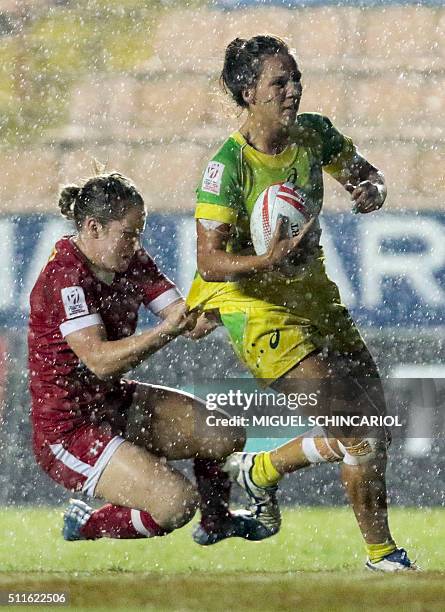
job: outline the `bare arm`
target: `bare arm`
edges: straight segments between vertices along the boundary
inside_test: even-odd
[[[297,251],[300,244],[312,226],[314,219],[308,222],[297,236],[293,238],[283,238],[284,222],[281,218],[278,222],[268,250],[264,255],[244,255],[229,253],[225,250],[229,238],[230,224],[221,224],[216,230],[204,228],[198,219],[197,226],[197,253],[198,271],[205,280],[214,282],[235,280],[239,278],[251,276],[253,274],[274,269],[288,255]]]
[[[100,379],[112,378],[118,376],[136,366],[179,335],[195,326],[197,313],[189,313],[185,305],[181,301],[180,306],[171,311],[159,325],[140,334],[114,341],[107,341],[104,325],[96,325],[79,330],[67,335],[66,340],[70,347],[83,363]]]
[[[372,212],[381,208],[386,198],[387,192],[385,181],[383,173],[369,162],[357,152],[356,152],[352,158],[342,165],[340,169],[336,166],[335,171],[326,170],[339,182],[340,182],[351,195],[351,199],[354,203],[353,208],[353,212],[358,213],[367,213]]]
[[[185,305],[185,301],[183,297],[178,297],[178,299],[171,303],[167,306],[158,312],[156,315],[164,321],[173,316],[174,317],[177,313],[181,313],[184,309]]]

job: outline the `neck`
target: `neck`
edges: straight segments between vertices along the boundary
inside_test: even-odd
[[[240,129],[241,133],[249,144],[257,150],[270,155],[275,155],[281,153],[289,144],[289,129],[280,125],[276,126],[270,126],[266,128],[253,119],[250,115]]]
[[[113,271],[107,270],[101,267],[99,258],[89,244],[89,240],[84,240],[78,233],[73,239],[74,243],[86,259],[88,266],[95,275],[101,280],[108,284],[109,284],[113,281],[115,274]]]

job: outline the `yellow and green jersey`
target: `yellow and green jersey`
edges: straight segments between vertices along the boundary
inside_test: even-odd
[[[316,113],[304,113],[297,116],[291,135],[291,143],[281,154],[271,155],[260,152],[250,146],[239,132],[233,133],[209,162],[197,191],[196,218],[212,220],[232,224],[232,231],[227,250],[236,253],[251,245],[249,221],[252,210],[259,195],[272,184],[287,181],[292,182],[303,196],[311,216],[317,217],[321,210],[323,199],[323,168],[335,176],[354,154],[355,149],[351,139],[340,133],[328,118]],[[301,282],[303,276],[311,273],[311,266],[306,265],[293,279],[284,278],[279,274],[270,273],[235,282],[206,282],[197,273],[189,294],[188,303],[190,307],[200,306],[206,309],[210,297],[214,309],[220,301],[228,298],[237,300],[255,296],[278,305],[290,306],[289,297],[294,290],[293,282]]]

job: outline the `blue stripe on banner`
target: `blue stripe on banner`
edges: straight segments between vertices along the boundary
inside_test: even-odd
[[[375,215],[327,214],[322,215],[322,239],[325,249],[328,275],[339,284],[342,298],[359,324],[376,330],[392,328],[411,331],[421,328],[432,328],[445,325],[445,243],[444,237],[445,214],[436,212],[418,214],[387,213],[381,212]],[[9,327],[22,327],[26,324],[30,291],[41,269],[46,262],[57,238],[73,230],[61,217],[48,215],[1,216],[0,224],[0,324]],[[195,223],[192,216],[154,214],[149,217],[143,242],[162,270],[176,282],[182,291],[187,291],[195,270]],[[142,313],[141,322],[144,326],[153,320],[147,314]]]

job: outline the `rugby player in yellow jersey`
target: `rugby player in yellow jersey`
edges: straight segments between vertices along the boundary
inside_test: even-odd
[[[237,355],[256,377],[267,380],[275,390],[284,391],[297,379],[334,380],[330,409],[353,410],[362,414],[384,414],[385,406],[376,366],[349,314],[341,302],[337,286],[327,277],[319,241],[320,232],[318,219],[323,199],[323,169],[339,181],[351,195],[354,213],[372,213],[384,204],[386,189],[382,173],[359,154],[352,141],[338,131],[327,117],[313,113],[297,114],[302,92],[301,75],[295,59],[284,41],[271,36],[256,36],[248,40],[236,39],[227,46],[221,82],[247,116],[240,129],[229,137],[209,163],[197,192],[198,271],[187,299],[189,307],[216,312],[227,329]],[[388,525],[385,475],[387,442],[386,433],[381,428],[368,435],[346,433],[342,430],[313,430],[270,452],[232,454],[225,468],[250,496],[252,510],[273,535],[280,528],[280,514],[275,495],[276,485],[284,474],[312,464],[328,461],[341,463],[341,476],[367,548],[369,569],[384,571],[415,569],[404,550],[396,546]],[[313,217],[296,238],[283,238],[283,220],[278,224],[267,253],[257,256],[251,247],[249,217],[259,195],[272,184],[285,181],[292,182]]]

